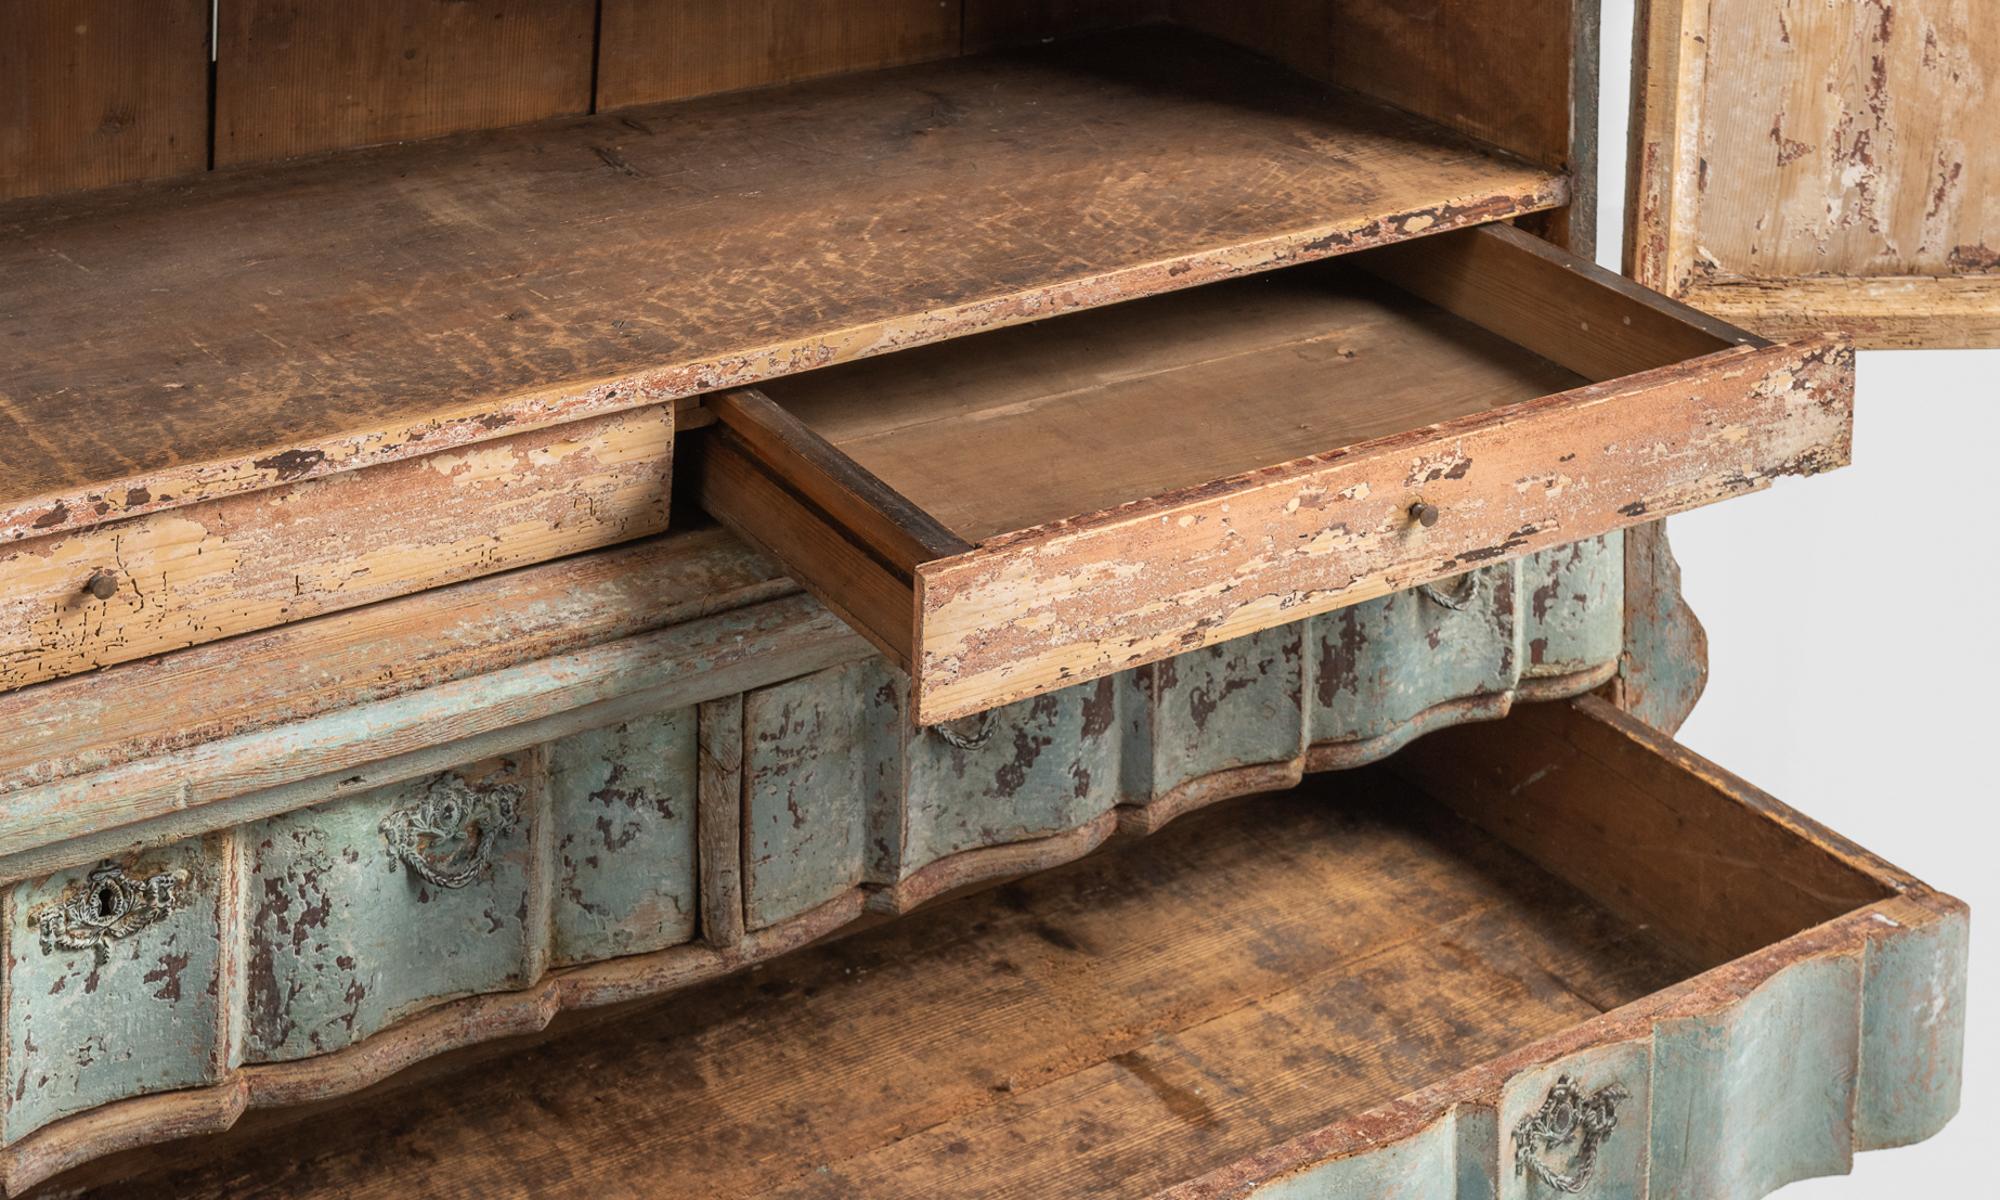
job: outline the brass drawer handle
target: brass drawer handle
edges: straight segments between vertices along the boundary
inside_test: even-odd
[[[1628,1092],[1614,1082],[1587,1096],[1569,1075],[1559,1076],[1538,1111],[1523,1117],[1514,1130],[1516,1176],[1530,1173],[1561,1194],[1578,1194],[1586,1187],[1592,1175],[1601,1148],[1617,1125],[1617,1105],[1630,1098]],[[1565,1170],[1551,1165],[1544,1156],[1577,1142]]]
[[[420,801],[387,814],[378,827],[405,867],[423,881],[444,889],[460,889],[487,875],[497,843],[511,829],[516,819],[522,790],[513,784],[475,790],[457,775],[447,774],[433,781]]]
[[[99,966],[108,962],[110,943],[130,936],[170,915],[183,901],[187,875],[184,871],[160,872],[142,879],[127,876],[122,866],[107,860],[92,870],[82,886],[72,886],[62,900],[49,903],[36,917],[42,954],[48,955],[58,951],[92,950]]]

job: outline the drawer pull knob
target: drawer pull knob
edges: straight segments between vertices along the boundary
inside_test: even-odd
[[[99,570],[91,575],[82,589],[97,600],[109,600],[118,591],[119,583],[116,573],[108,570]]]
[[[1436,506],[1424,501],[1417,501],[1410,506],[1409,513],[1410,517],[1422,527],[1429,528],[1436,525],[1440,517],[1440,512]]]
[[[1578,1194],[1588,1185],[1602,1146],[1617,1126],[1617,1105],[1630,1098],[1628,1092],[1614,1082],[1586,1096],[1572,1077],[1563,1074],[1554,1084],[1538,1111],[1524,1116],[1513,1129],[1516,1177],[1530,1173],[1561,1194]],[[1574,1144],[1575,1148],[1562,1168],[1551,1164],[1547,1157]]]
[[[50,903],[35,916],[43,955],[59,951],[91,950],[98,965],[109,962],[109,943],[132,935],[170,915],[182,902],[188,875],[184,871],[163,872],[140,878],[128,876],[121,865],[107,860],[94,869],[81,885],[71,887],[62,899]]]
[[[458,775],[448,773],[432,781],[422,800],[387,814],[378,828],[407,870],[425,882],[444,889],[462,889],[488,874],[497,844],[516,822],[522,790],[510,784],[476,790]]]

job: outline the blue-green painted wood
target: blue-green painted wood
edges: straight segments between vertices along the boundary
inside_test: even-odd
[[[676,709],[556,740],[548,746],[550,827],[556,871],[551,907],[554,965],[567,965],[656,950],[693,939],[699,918],[696,864],[697,718],[694,708]]]
[[[856,887],[865,879],[870,806],[878,788],[893,788],[897,773],[881,759],[901,740],[897,696],[887,667],[870,658],[748,693],[743,702],[744,801],[742,881],[747,928],[760,929],[801,914]]]
[[[1244,1194],[1260,1200],[1493,1200],[1495,1117],[1492,1109],[1474,1105],[1461,1105],[1411,1138],[1339,1157],[1253,1188]]]
[[[1564,1194],[1528,1169],[1517,1169],[1517,1129],[1540,1110],[1553,1089],[1566,1077],[1585,1098],[1604,1098],[1617,1122],[1599,1144],[1580,1193],[1596,1200],[1648,1200],[1649,1140],[1651,1089],[1649,1043],[1640,1041],[1595,1047],[1516,1074],[1503,1086],[1497,1124],[1497,1194],[1500,1200],[1551,1200]],[[1581,1138],[1553,1152],[1529,1150],[1558,1172],[1575,1175]]]
[[[892,884],[945,857],[965,851],[1035,839],[1075,829],[1111,811],[1120,800],[1119,695],[1115,679],[1107,678],[1043,695],[940,728],[909,731],[899,787],[891,785],[875,793],[877,828],[899,832],[876,838],[871,855],[870,878]],[[886,771],[895,769],[896,755],[879,754]]]
[[[1566,676],[1589,671],[1619,661],[1624,635],[1624,535],[1622,530],[1519,559],[1519,580],[1523,611],[1518,625],[1524,641],[1523,677],[1527,679]]]
[[[246,827],[250,868],[246,1062],[298,1059],[345,1047],[444,997],[522,987],[540,975],[547,933],[538,834],[546,775],[537,753],[528,752],[369,792],[338,804],[311,808]],[[380,826],[385,817],[462,785],[475,793],[510,799],[517,811],[514,824],[494,840],[489,869],[462,888],[440,888],[417,877],[392,849]]]
[[[1652,1078],[1651,1200],[1754,1200],[1796,1180],[1849,1172],[1852,1163],[1855,1084],[1859,1063],[1862,961],[1857,953],[1810,958],[1783,969],[1740,1002],[1713,1014],[1660,1022],[1654,1030]]]
[[[1314,622],[1305,620],[1167,659],[1141,675],[1151,680],[1153,709],[1151,797],[1167,797],[1189,783],[1250,766],[1295,762],[1305,750],[1305,717],[1302,701],[1306,680],[1305,641]]]
[[[1417,591],[1399,593],[1325,614],[1316,621],[1311,727],[1314,745],[1367,744],[1383,752],[1429,727],[1422,718],[1440,705],[1486,700],[1488,706],[1472,710],[1491,717],[1503,714],[1504,697],[1519,680],[1517,563],[1482,569],[1432,589],[1441,597],[1464,606],[1456,610]]]
[[[162,873],[176,876],[175,903],[159,921],[106,943],[103,962],[92,949],[43,951],[37,923],[42,912],[86,893],[91,868],[80,868],[9,889],[6,899],[6,1088],[4,1134],[11,1142],[57,1118],[119,1099],[216,1081],[224,1052],[218,1041],[223,947],[223,893],[230,877],[224,837],[217,835],[115,861],[127,877],[142,880]]]
[[[1962,1092],[1970,915],[1961,905],[1957,907],[1920,929],[1906,929],[1888,915],[1879,914],[1866,950],[1860,1084],[1855,1121],[1856,1149],[1865,1150],[1909,1145],[1935,1135],[1957,1113]]]

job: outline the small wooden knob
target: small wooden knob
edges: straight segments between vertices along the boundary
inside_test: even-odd
[[[1426,502],[1418,501],[1409,508],[1410,517],[1423,527],[1428,528],[1436,525],[1440,517],[1440,513],[1436,506]]]
[[[117,593],[119,583],[116,573],[106,570],[100,570],[92,575],[83,588],[90,595],[100,600],[107,600]]]

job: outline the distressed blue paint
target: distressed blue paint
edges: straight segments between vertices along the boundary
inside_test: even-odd
[[[1741,1001],[1711,1015],[1661,1021],[1654,1030],[1652,1083],[1651,1200],[1725,1200],[1760,1197],[1796,1180],[1850,1171],[1853,1151],[1853,1119],[1860,1033],[1861,957],[1855,953],[1812,958],[1784,968]]]
[[[108,961],[99,964],[92,950],[42,952],[36,920],[43,906],[60,903],[85,882],[90,866],[9,888],[6,903],[8,957],[5,999],[7,1066],[4,1134],[9,1143],[54,1119],[118,1099],[214,1082],[218,1077],[218,997],[223,942],[219,902],[226,878],[224,834],[117,860],[133,878],[174,871],[186,872],[181,902],[168,917],[108,944]]]
[[[1494,1115],[1490,1109],[1462,1104],[1412,1137],[1385,1146],[1371,1147],[1254,1188],[1249,1194],[1259,1200],[1493,1200],[1491,1153],[1494,1135]]]
[[[545,885],[536,862],[536,822],[541,820],[544,776],[535,753],[477,763],[453,773],[476,788],[518,788],[522,797],[515,826],[498,840],[487,875],[460,889],[437,889],[411,874],[390,848],[379,826],[385,815],[421,800],[436,776],[382,788],[333,805],[312,808],[245,827],[251,861],[246,1062],[288,1061],[345,1047],[446,997],[523,987],[540,973],[543,928],[530,892]]]
[[[1642,1040],[1591,1048],[1516,1075],[1503,1087],[1497,1126],[1498,1197],[1502,1200],[1553,1200],[1562,1194],[1529,1172],[1516,1174],[1514,1130],[1524,1117],[1537,1112],[1560,1077],[1569,1076],[1587,1097],[1606,1087],[1622,1088],[1627,1097],[1616,1105],[1617,1124],[1600,1146],[1597,1162],[1582,1194],[1597,1200],[1646,1200],[1648,1193],[1650,1101],[1650,1046]],[[1559,1158],[1550,1164],[1562,1170],[1566,1161]]]
[[[567,965],[656,950],[693,939],[698,923],[696,860],[697,723],[695,709],[685,707],[560,739],[549,745],[549,810],[556,880],[551,905],[554,964]]]
[[[1520,597],[1524,646],[1523,677],[1528,679],[1575,674],[1618,662],[1624,635],[1624,534],[1616,532],[1528,556],[1520,561]]]
[[[747,928],[760,929],[810,910],[860,884],[865,876],[870,800],[886,777],[879,758],[900,720],[890,673],[875,658],[834,668],[746,694],[744,701],[744,840],[743,885]]]
[[[1165,796],[1188,783],[1242,767],[1295,761],[1304,748],[1305,634],[1310,622],[1297,622],[1170,658],[1152,671],[1154,711],[1151,790],[1154,798]]]
[[[900,788],[876,792],[878,826],[901,825],[900,849],[878,840],[870,871],[876,882],[893,883],[953,853],[1039,838],[1072,830],[1110,811],[1119,802],[1120,744],[1115,679],[1106,678],[1005,706],[987,715],[948,725],[958,744],[937,729],[910,731]],[[885,753],[877,761],[895,761]]]
[[[1917,1143],[1937,1133],[1958,1111],[1963,1079],[1969,920],[1965,908],[1956,908],[1918,929],[1903,928],[1892,917],[1877,915],[1878,928],[1866,949],[1861,1065],[1855,1136],[1858,1151]]]
[[[1410,723],[1439,704],[1471,698],[1504,696],[1520,679],[1516,636],[1518,564],[1510,563],[1473,572],[1477,591],[1461,611],[1454,611],[1416,592],[1398,593],[1314,618],[1311,736],[1315,745],[1400,740],[1415,732]],[[1437,590],[1450,593],[1458,581],[1445,581]]]

